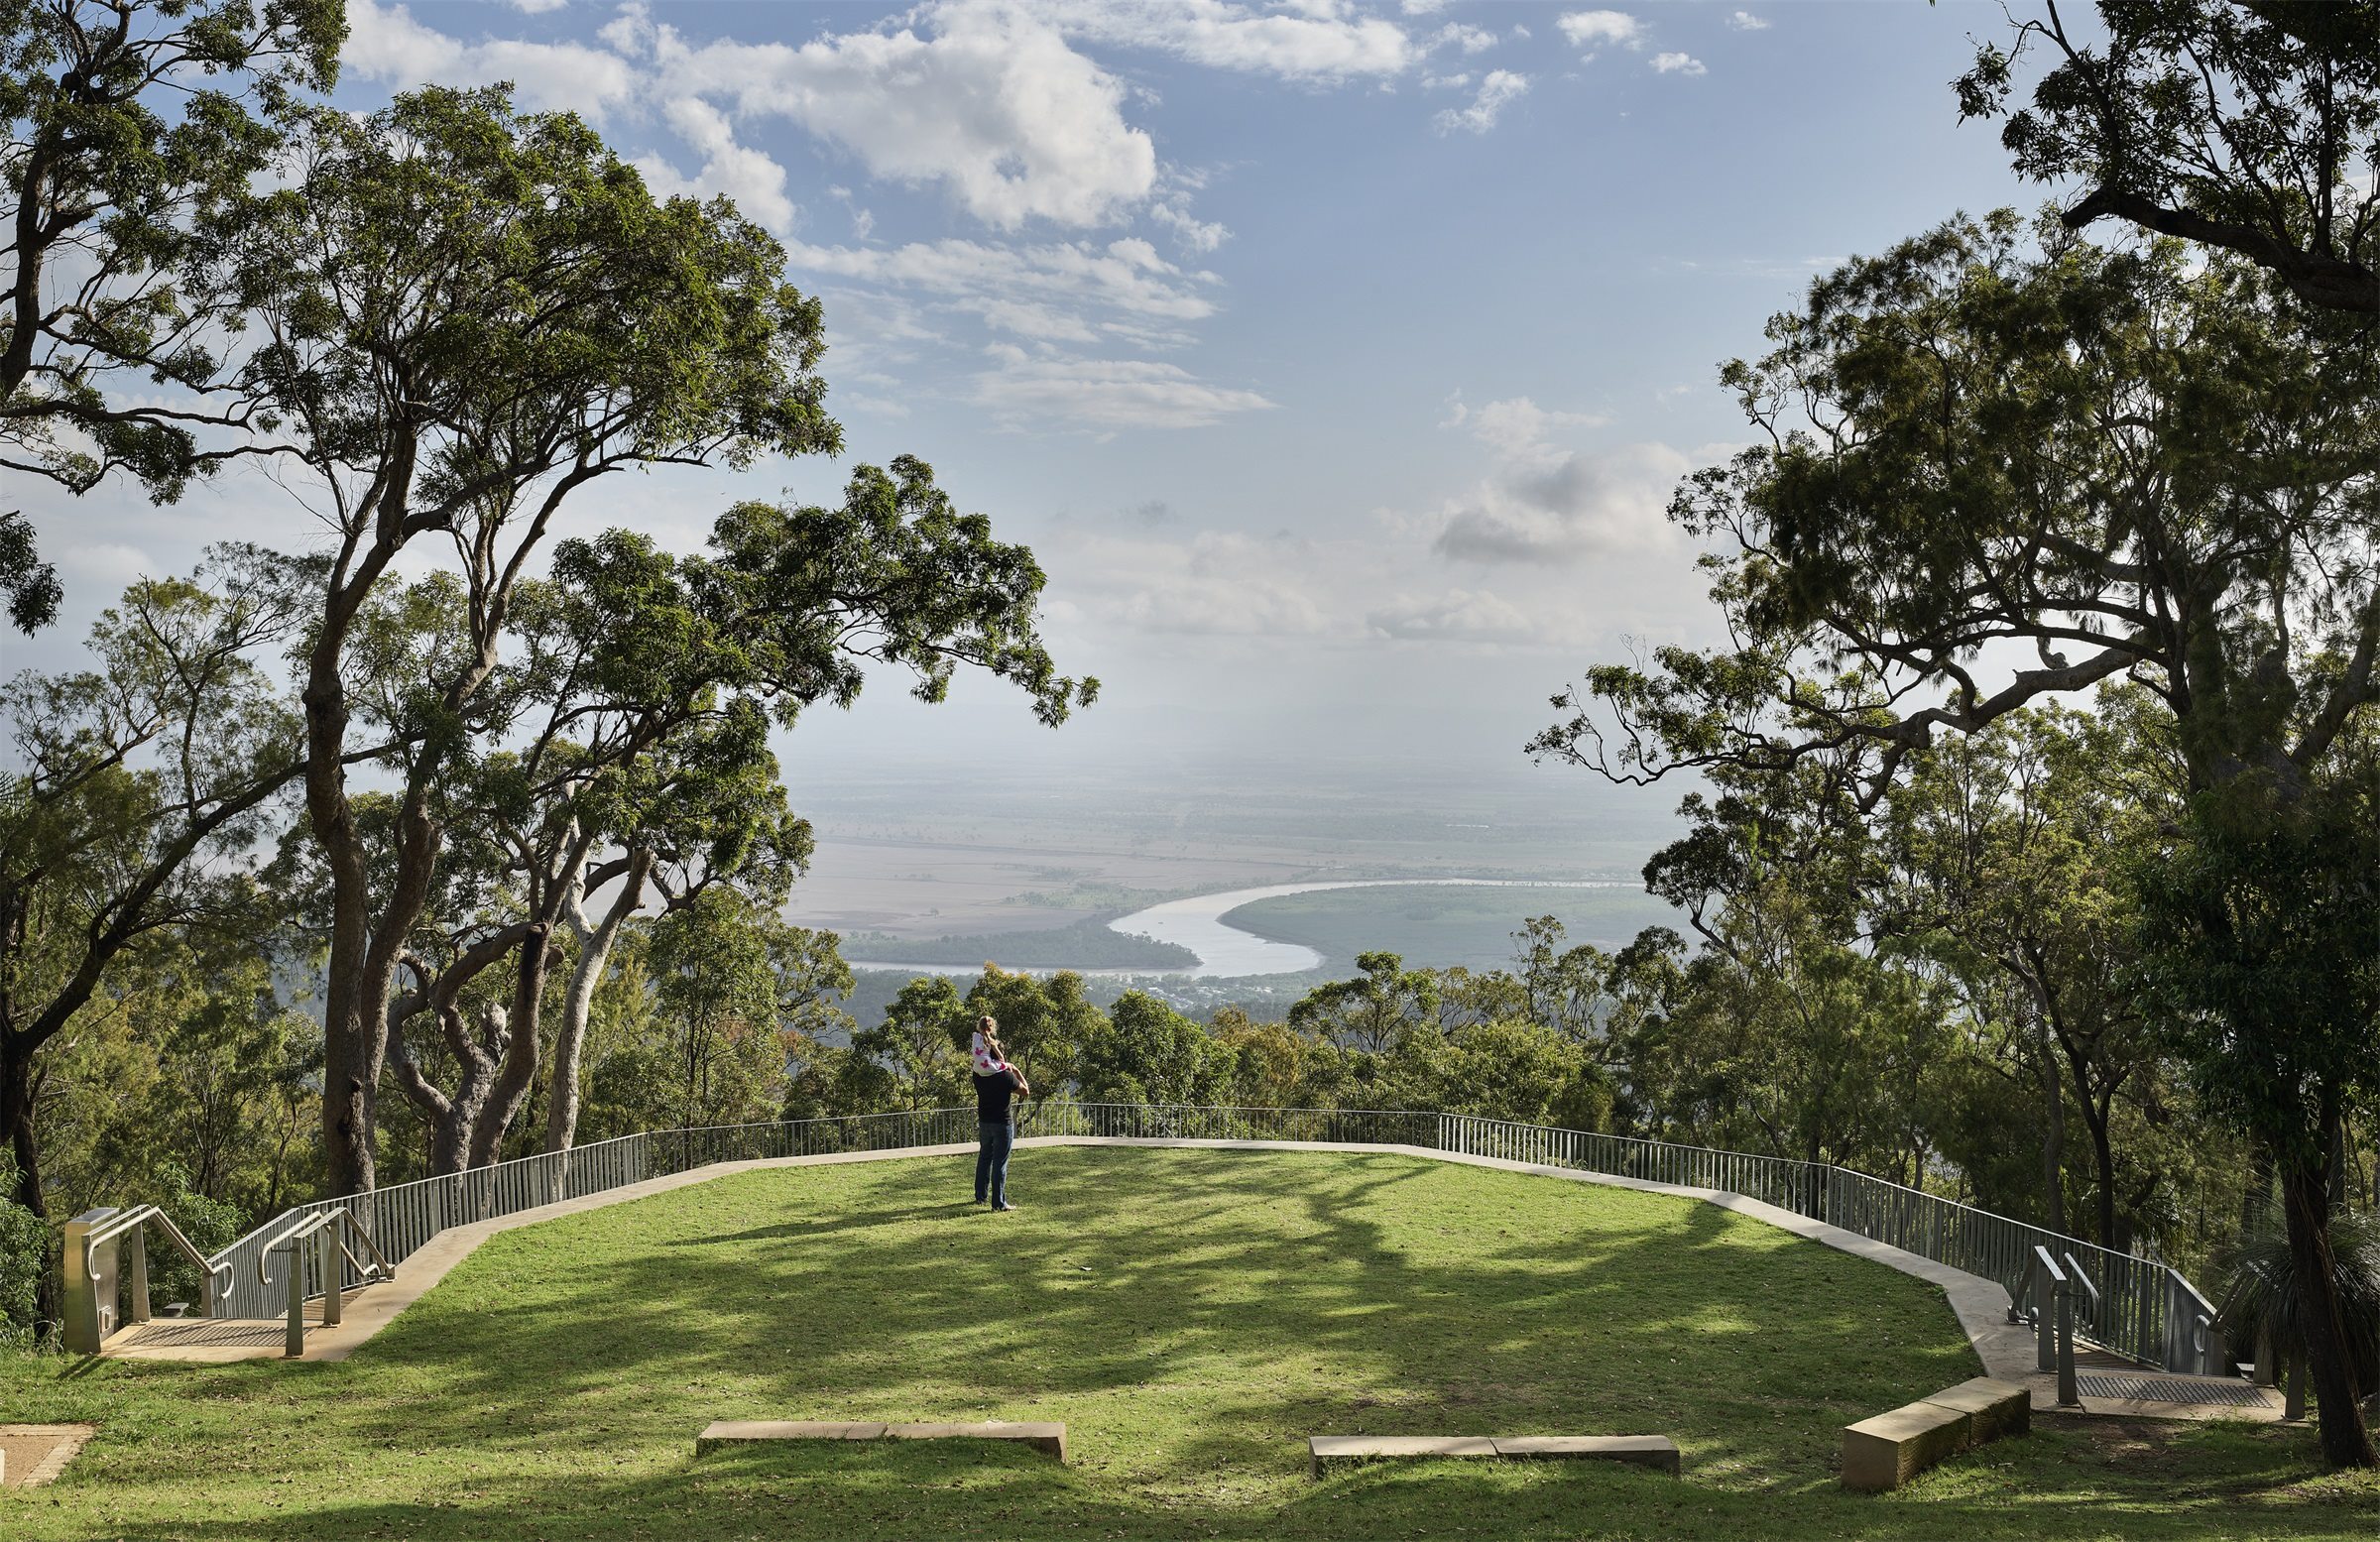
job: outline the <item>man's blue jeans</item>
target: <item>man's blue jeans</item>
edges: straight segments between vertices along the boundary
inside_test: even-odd
[[[1009,1121],[999,1123],[979,1122],[979,1155],[975,1181],[976,1199],[979,1203],[988,1199],[995,1207],[1005,1204],[1008,1166],[1014,1139],[1013,1127]]]

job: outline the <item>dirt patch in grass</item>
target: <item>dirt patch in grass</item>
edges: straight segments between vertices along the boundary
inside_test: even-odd
[[[96,1431],[94,1426],[86,1424],[0,1424],[0,1482],[9,1486],[32,1486],[52,1482]]]

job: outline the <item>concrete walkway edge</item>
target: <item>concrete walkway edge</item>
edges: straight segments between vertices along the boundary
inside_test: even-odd
[[[1368,1153],[1381,1152],[1699,1200],[1912,1276],[1941,1288],[1988,1376],[2022,1381],[2033,1373],[2031,1331],[2006,1321],[2009,1297],[2000,1285],[1865,1237],[1739,1194],[1411,1145],[1345,1142],[1076,1136],[1024,1136],[1018,1147],[1108,1146]],[[973,1154],[973,1143],[954,1144],[718,1162],[440,1232],[399,1264],[396,1279],[364,1290],[347,1302],[342,1325],[308,1330],[304,1361],[342,1362],[435,1285],[489,1238],[506,1232],[748,1171]],[[126,1329],[102,1351],[111,1358],[207,1363],[281,1357],[278,1346],[141,1346],[119,1342],[137,1337],[137,1329]]]

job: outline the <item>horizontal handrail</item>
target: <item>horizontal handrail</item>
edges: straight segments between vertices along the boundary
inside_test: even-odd
[[[2188,1281],[2162,1261],[2121,1252],[1835,1164],[1428,1111],[1277,1109],[1258,1106],[1109,1104],[1046,1100],[1028,1106],[1034,1133],[1319,1140],[1361,1145],[1404,1144],[1745,1194],[2002,1283],[2022,1300],[2034,1254],[2064,1251],[2076,1272],[2099,1274],[2083,1304],[2084,1334],[2125,1355],[2177,1370],[2220,1361],[2219,1338],[2202,1345],[2191,1316],[2210,1310]],[[256,1282],[238,1281],[234,1316],[275,1316],[281,1307],[260,1289],[271,1280],[264,1258],[311,1216],[345,1216],[372,1245],[373,1261],[388,1269],[449,1227],[508,1215],[718,1162],[972,1143],[977,1112],[963,1107],[667,1129],[633,1134],[300,1206],[269,1221],[215,1255],[215,1264],[256,1262]],[[351,1252],[338,1273],[369,1281],[375,1270]],[[340,1283],[322,1278],[313,1294]]]

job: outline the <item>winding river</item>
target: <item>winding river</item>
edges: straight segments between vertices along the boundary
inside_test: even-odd
[[[1198,956],[1198,966],[1186,971],[1100,969],[1079,971],[1086,976],[1118,978],[1158,975],[1177,979],[1236,978],[1302,973],[1320,968],[1325,960],[1318,951],[1299,944],[1276,941],[1226,923],[1222,917],[1239,906],[1262,899],[1302,893],[1370,887],[1491,887],[1597,889],[1633,888],[1622,881],[1566,881],[1478,879],[1385,879],[1294,883],[1234,890],[1160,902],[1110,921],[1110,929],[1122,933],[1143,935],[1185,947]],[[982,965],[876,965],[855,961],[851,967],[972,977]]]

